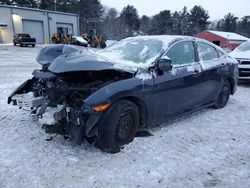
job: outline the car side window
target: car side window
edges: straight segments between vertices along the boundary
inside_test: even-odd
[[[171,47],[170,48],[167,52],[165,56],[166,56],[171,59],[173,65],[182,65],[189,64],[195,62],[195,54],[194,45],[192,41],[182,41],[184,42],[179,42],[175,44]]]
[[[215,48],[207,44],[203,43],[199,43],[199,52],[203,60],[207,61],[210,60],[218,59],[218,54]]]

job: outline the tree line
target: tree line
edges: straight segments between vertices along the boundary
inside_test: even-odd
[[[181,10],[172,12],[169,10],[164,10],[151,17],[144,15],[140,17],[137,10],[134,6],[128,5],[122,9],[120,13],[114,8],[107,8],[102,5],[99,0],[24,0],[0,0],[0,4],[19,6],[33,8],[39,8],[41,9],[65,12],[78,14],[80,17],[80,32],[83,33],[89,31],[87,30],[95,29],[99,35],[103,35],[108,39],[119,40],[130,36],[141,35],[161,35],[165,34],[186,35],[194,35],[204,30],[208,29],[231,32],[235,32],[250,38],[250,16],[244,16],[243,18],[239,18],[230,13],[226,15],[220,20],[212,22],[209,21],[209,12],[200,6],[195,6],[189,10],[185,7]]]

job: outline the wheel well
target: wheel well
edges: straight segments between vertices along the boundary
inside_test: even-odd
[[[134,103],[135,103],[139,110],[140,119],[140,123],[139,128],[146,128],[147,126],[147,109],[145,103],[140,99],[136,97],[124,97],[126,98],[122,98],[130,101]]]
[[[230,85],[230,91],[232,95],[234,92],[235,83],[234,79],[230,78],[229,77],[228,81]]]

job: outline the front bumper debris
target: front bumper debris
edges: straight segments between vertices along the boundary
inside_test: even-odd
[[[18,106],[21,109],[28,111],[32,111],[36,109],[44,103],[45,99],[45,97],[36,97],[36,98],[34,97],[32,92],[25,94],[17,94],[12,97],[13,104]]]
[[[55,107],[49,107],[47,106],[47,102],[45,97],[34,97],[33,93],[31,92],[30,92],[26,94],[17,94],[12,97],[12,99],[13,105],[17,105],[20,109],[30,112],[30,114],[34,120],[38,121],[41,124],[53,125],[55,124],[62,119],[67,117],[66,108],[62,105],[58,105]]]

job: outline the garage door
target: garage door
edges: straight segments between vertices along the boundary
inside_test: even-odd
[[[30,34],[32,38],[33,37],[36,38],[37,43],[40,44],[44,43],[44,32],[43,23],[42,21],[38,21],[28,20],[23,19],[22,21],[23,25],[23,32],[26,33]]]

